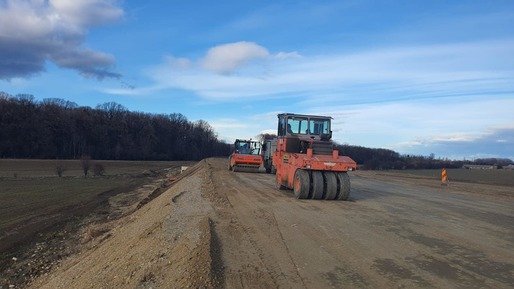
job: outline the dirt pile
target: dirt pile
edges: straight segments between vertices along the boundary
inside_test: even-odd
[[[95,237],[99,242],[91,248],[71,257],[63,262],[59,269],[34,282],[29,288],[215,288],[218,281],[212,273],[211,243],[215,239],[212,234],[210,215],[214,212],[208,201],[202,198],[202,175],[205,171],[205,162],[200,162],[187,172],[188,178],[181,177],[172,187],[153,200],[141,206],[139,210],[128,216],[119,220],[119,224],[107,232]]]

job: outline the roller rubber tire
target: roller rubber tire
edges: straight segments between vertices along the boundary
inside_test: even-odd
[[[323,173],[325,184],[325,192],[324,197],[325,195],[325,200],[335,200],[337,196],[338,190],[337,175],[333,172],[325,172]]]
[[[309,176],[307,172],[301,169],[298,169],[295,173],[293,185],[293,188],[294,194],[297,199],[304,199],[308,198],[309,194],[310,184],[310,180]]]
[[[312,199],[323,199],[324,187],[324,181],[322,173],[319,171],[312,171]]]
[[[345,172],[339,172],[341,173],[337,173],[338,181],[338,194],[337,199],[340,200],[344,200],[344,201],[348,200],[350,193],[350,179],[347,173]]]

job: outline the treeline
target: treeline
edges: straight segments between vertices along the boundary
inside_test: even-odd
[[[378,148],[371,148],[344,144],[344,145],[335,143],[333,148],[339,151],[339,155],[349,156],[358,164],[361,169],[374,170],[384,170],[395,169],[399,170],[408,169],[430,169],[453,168],[462,168],[464,164],[483,165],[490,165],[500,168],[514,163],[511,159],[491,158],[477,159],[473,161],[459,161],[455,160],[435,158],[434,153],[428,156],[412,155],[401,155],[393,150]],[[275,138],[276,134],[260,134],[261,141]]]
[[[361,147],[362,146],[342,145],[336,144],[335,148],[339,150],[340,155],[345,155],[349,156],[365,169],[373,170],[404,169],[430,169],[453,168],[461,168],[464,164],[489,165],[500,167],[514,163],[512,160],[508,159],[495,158],[479,159],[472,161],[461,161],[445,159],[436,159],[434,155],[432,154],[428,156],[406,155],[401,155],[393,150]]]
[[[94,109],[89,107],[80,107],[74,102],[53,98],[36,101],[32,95],[19,95],[13,96],[0,92],[0,158],[78,159],[85,155],[95,159],[132,160],[200,160],[207,157],[230,155],[230,145],[219,141],[211,126],[203,120],[194,122],[188,121],[184,115],[176,113],[168,114],[153,114],[129,111],[120,104],[110,102],[99,105]]]

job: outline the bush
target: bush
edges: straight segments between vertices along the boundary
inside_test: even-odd
[[[56,165],[55,169],[58,176],[61,177],[62,177],[63,172],[66,171],[66,167],[64,165],[60,164],[58,165]]]
[[[93,172],[95,176],[103,176],[105,172],[105,170],[104,166],[100,163],[96,163],[93,168]]]

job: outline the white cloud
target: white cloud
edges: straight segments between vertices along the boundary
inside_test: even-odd
[[[39,0],[6,0],[0,7],[0,66],[0,79],[7,80],[32,76],[45,71],[45,61],[51,61],[61,67],[77,70],[85,76],[92,76],[100,79],[106,77],[119,77],[119,74],[109,71],[115,59],[109,55],[83,46],[85,34],[91,27],[119,20],[123,15],[123,11],[114,5],[115,1],[109,0],[78,0],[74,1],[60,0],[43,1]]]
[[[252,42],[246,42],[239,42],[220,45],[209,49],[204,59],[201,61],[203,68],[216,73],[224,74],[233,72],[249,62],[255,60],[262,60],[268,58],[270,54],[267,49]]]
[[[60,20],[68,25],[73,24],[73,26],[80,30],[84,28],[103,24],[107,22],[111,22],[116,21],[123,16],[123,11],[115,5],[116,1],[112,0],[75,0],[71,1],[67,0],[49,0],[49,5],[52,9],[52,16]]]

